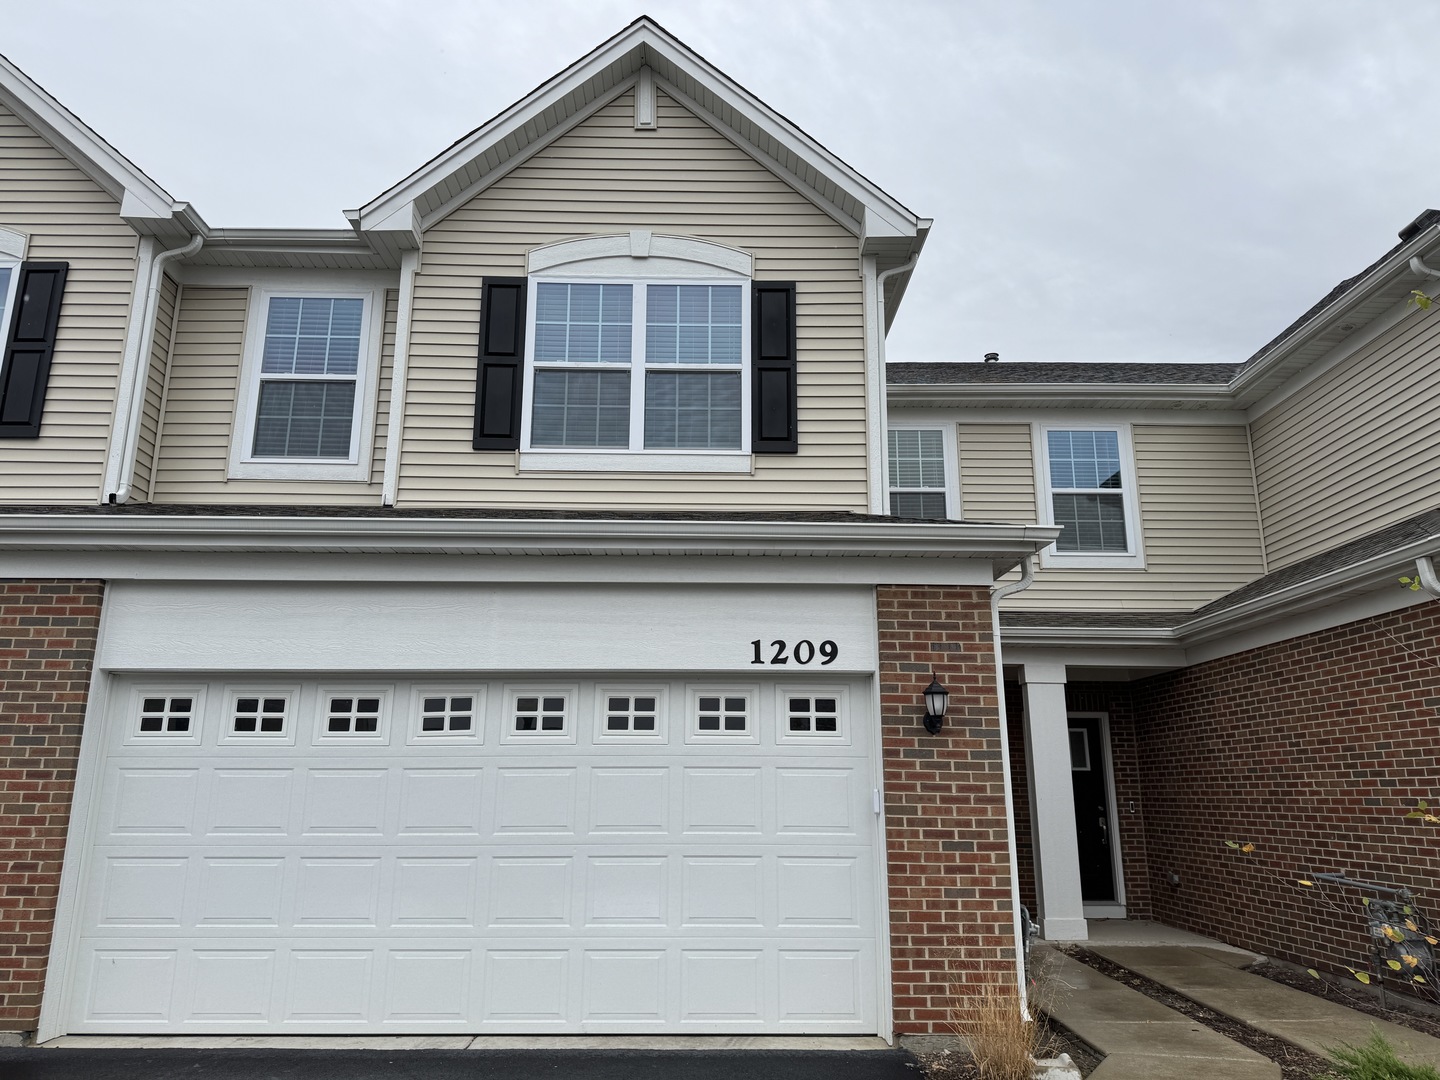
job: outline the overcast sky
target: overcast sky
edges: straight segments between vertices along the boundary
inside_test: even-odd
[[[0,50],[212,226],[345,226],[341,211],[363,203],[645,12],[935,226],[888,345],[890,360],[972,360],[993,349],[1005,360],[1242,361],[1330,288],[1391,246],[1400,227],[1440,199],[1440,144],[1429,116],[1440,5],[1321,0],[682,0],[342,0],[190,0],[49,0],[44,4],[5,3]]]

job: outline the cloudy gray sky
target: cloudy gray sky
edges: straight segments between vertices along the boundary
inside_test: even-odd
[[[344,226],[341,210],[364,202],[644,12],[936,226],[889,343],[890,359],[968,360],[994,349],[1006,360],[1236,361],[1245,358],[1329,288],[1387,249],[1401,225],[1440,200],[1440,143],[1428,118],[1440,5],[1340,0],[679,0],[232,0],[50,0],[45,4],[5,3],[0,50],[167,188],[218,226]]]

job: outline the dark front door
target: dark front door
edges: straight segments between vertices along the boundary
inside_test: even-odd
[[[1069,730],[1082,900],[1090,903],[1117,902],[1114,867],[1113,823],[1110,819],[1105,745],[1102,723],[1099,717],[1069,719]]]

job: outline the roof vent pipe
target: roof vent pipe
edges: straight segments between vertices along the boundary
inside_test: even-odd
[[[1000,358],[998,352],[988,352],[984,354],[983,362],[988,363],[998,363]]]

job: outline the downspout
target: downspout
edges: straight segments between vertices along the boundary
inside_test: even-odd
[[[1438,576],[1431,556],[1420,556],[1416,560],[1417,579],[1422,590],[1434,597],[1440,598],[1440,576]]]
[[[121,466],[116,490],[108,494],[106,501],[111,504],[123,504],[129,500],[134,473],[141,417],[145,396],[141,371],[147,371],[154,343],[155,323],[165,266],[171,261],[195,254],[203,246],[204,238],[198,232],[184,246],[161,252],[151,264],[141,343],[124,417]]]
[[[1011,867],[1012,923],[1015,942],[1015,963],[1018,994],[1022,1017],[1027,1021],[1033,1019],[1028,1008],[1025,963],[1025,943],[1022,939],[1017,847],[1015,832],[1015,813],[1005,701],[999,608],[1001,600],[1029,588],[1034,580],[1034,555],[1024,556],[1020,580],[1008,584],[991,586],[992,637],[1000,721],[999,729],[1005,805],[1007,820],[1008,853]]]
[[[419,251],[407,251],[402,254],[394,349],[392,357],[391,386],[387,427],[381,506],[391,507],[395,505],[398,489],[400,460],[404,433],[404,419],[408,378],[408,359],[415,279],[419,261]]]
[[[875,335],[877,368],[875,393],[878,399],[875,409],[878,445],[878,475],[872,479],[873,489],[879,492],[878,496],[872,496],[871,509],[873,513],[888,513],[888,499],[885,494],[888,489],[886,474],[888,454],[888,408],[885,345],[886,334],[885,330],[886,314],[884,290],[886,281],[893,276],[912,270],[917,264],[919,256],[917,251],[904,263],[876,275],[874,288],[876,321]]]

